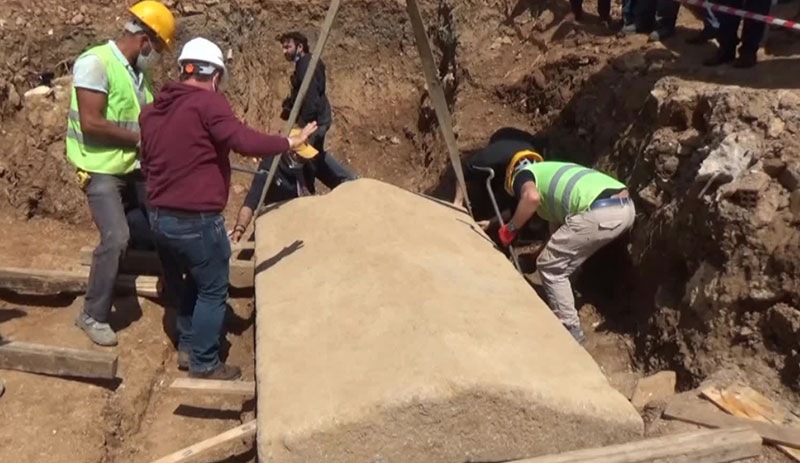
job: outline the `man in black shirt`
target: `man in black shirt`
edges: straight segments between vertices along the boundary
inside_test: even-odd
[[[479,168],[491,168],[495,174],[490,185],[505,221],[509,218],[516,205],[516,200],[506,191],[505,182],[514,166],[524,159],[540,161],[544,158],[541,156],[543,141],[538,139],[527,133],[518,129],[507,127],[495,132],[491,137],[487,146],[479,151],[464,162],[464,171],[465,181],[475,187],[467,189],[479,191],[489,200],[485,185],[488,174]],[[464,200],[462,192],[457,187],[453,204],[463,208]],[[485,228],[497,219],[480,222]]]
[[[325,136],[332,123],[331,107],[326,94],[326,74],[324,62],[320,58],[318,62],[300,111],[297,122],[301,127],[312,121],[317,121],[318,129],[309,139],[309,144],[319,151],[319,155],[313,159],[309,167],[315,171],[314,175],[326,184],[335,186],[345,181],[356,179],[355,175],[324,150]],[[298,95],[302,81],[308,69],[312,57],[307,38],[299,32],[288,32],[279,37],[283,50],[284,55],[287,60],[295,63],[295,68],[290,81],[292,90],[290,96],[283,101],[282,120],[288,120],[293,105]]]

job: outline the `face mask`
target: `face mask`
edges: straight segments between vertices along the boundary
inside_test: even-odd
[[[160,54],[152,47],[149,54],[145,56],[140,52],[137,58],[136,63],[136,67],[141,70],[144,71],[152,69],[160,59]]]

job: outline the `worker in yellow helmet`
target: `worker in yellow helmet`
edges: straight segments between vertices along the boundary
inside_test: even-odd
[[[139,136],[139,115],[142,107],[153,101],[153,89],[149,71],[159,60],[162,53],[173,45],[176,26],[174,17],[167,7],[156,1],[145,0],[132,6],[122,34],[114,40],[87,50],[74,62],[73,84],[66,136],[66,155],[76,169],[78,182],[86,195],[93,219],[100,233],[100,243],[94,250],[85,304],[75,323],[98,345],[112,346],[117,344],[117,336],[107,323],[120,261],[128,245],[130,234],[125,208],[144,208],[143,182],[138,160]]]

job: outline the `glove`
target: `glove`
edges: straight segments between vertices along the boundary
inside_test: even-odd
[[[512,231],[508,229],[508,224],[501,226],[498,232],[498,236],[503,246],[509,246],[515,239],[517,235],[517,231]]]

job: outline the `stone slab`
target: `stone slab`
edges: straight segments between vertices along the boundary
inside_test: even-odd
[[[266,462],[427,462],[502,461],[630,441],[642,435],[643,421],[628,401],[610,385],[590,355],[574,341],[543,302],[468,215],[452,207],[375,180],[363,179],[343,184],[328,195],[302,198],[279,205],[256,220],[256,363],[259,461]]]

